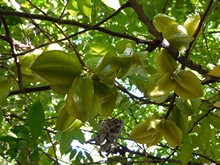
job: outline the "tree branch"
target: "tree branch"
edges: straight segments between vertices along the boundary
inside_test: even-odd
[[[24,91],[22,90],[11,91],[8,96],[16,95],[19,94],[23,94],[35,92],[47,91],[51,89],[50,88],[49,86],[43,86],[41,87],[28,88],[24,88]]]
[[[135,41],[136,43],[140,43],[147,44],[151,42],[152,41],[146,40],[144,40],[136,37],[121,33],[112,31],[102,27],[97,26],[99,27],[93,27],[94,26],[94,25],[85,24],[72,20],[64,20],[57,18],[52,17],[44,15],[34,14],[25,13],[21,12],[7,11],[2,10],[1,12],[0,10],[0,15],[9,16],[25,18],[30,19],[35,19],[40,20],[53,22],[57,23],[61,25],[61,24],[66,25],[72,25],[83,28],[84,29],[91,28],[89,30],[97,30],[104,33],[114,36],[118,37],[123,38],[129,39]]]

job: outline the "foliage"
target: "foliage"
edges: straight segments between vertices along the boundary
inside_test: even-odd
[[[19,0],[15,1],[3,0],[0,4],[0,126],[0,164],[115,164],[119,163],[124,164],[194,164],[213,163],[218,164],[220,160],[220,116],[219,77],[220,5],[219,0],[202,1],[194,0],[187,1],[145,0],[84,0],[53,0],[49,1],[39,0]]]

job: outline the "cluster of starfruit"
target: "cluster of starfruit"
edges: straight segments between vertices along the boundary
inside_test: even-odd
[[[146,54],[145,52],[133,53],[132,50],[131,46],[129,43],[127,47],[125,50],[126,53],[126,49],[130,51],[130,54],[127,54],[117,55],[112,51],[107,52],[99,61],[95,70],[95,74],[98,75],[102,82],[109,85],[114,84],[115,78],[119,78],[120,79],[124,77],[134,73],[134,72],[138,72],[139,69],[137,68],[141,68],[144,64],[143,59]]]
[[[183,25],[181,25],[173,19],[170,17],[164,14],[157,14],[154,18],[154,24],[157,31],[162,32],[163,37],[167,39],[176,49],[180,51],[184,51],[188,49],[189,48],[189,44],[194,40],[193,36],[197,29],[200,21],[200,15],[198,14],[194,15],[190,17],[185,21]]]
[[[166,100],[170,92],[174,91],[179,96],[184,99],[191,99],[199,97],[201,97],[203,93],[200,79],[191,71],[190,70],[186,70],[178,69],[178,67],[177,63],[166,50],[162,49],[161,51],[157,53],[156,58],[155,60],[157,69],[157,73],[149,77],[148,84],[148,88],[147,93],[150,98],[157,102],[162,102]]]
[[[155,74],[149,77],[147,95],[152,98],[156,102],[162,102],[166,100],[170,92],[174,91],[179,96],[184,99],[191,99],[203,96],[202,95],[202,86],[200,81],[198,77],[194,73],[189,70],[184,70],[178,69],[178,64],[166,50],[163,49],[157,53],[155,58],[156,66],[158,73]],[[178,24],[175,20],[164,14],[157,14],[154,19],[154,24],[157,30],[163,34],[163,37],[167,39],[174,47],[180,51],[184,51],[189,48],[189,44],[193,41],[193,37],[192,37],[196,30],[199,24],[200,19],[200,15],[195,15],[188,18],[185,22],[183,26]]]
[[[132,130],[130,134],[129,138],[134,141],[141,144],[146,144],[148,148],[149,147],[157,144],[162,141],[161,140],[165,139],[169,145],[173,146],[173,147],[181,145],[182,139],[185,134],[188,134],[188,130],[189,116],[193,115],[200,105],[200,103],[201,103],[199,98],[190,100],[189,99],[185,100],[181,99],[182,98],[177,98],[176,100],[176,104],[174,108],[168,118],[169,119],[159,119],[156,117],[149,118],[144,122],[142,122],[136,125]]]
[[[182,138],[182,133],[181,129],[177,126],[175,122],[171,120],[160,119],[156,119],[150,120],[150,119],[142,123],[137,124],[132,130],[131,134],[130,135],[130,139],[131,139],[141,144],[145,144],[149,147],[155,145],[162,140],[163,136],[167,142],[172,146],[177,146],[181,144]]]
[[[78,127],[88,120],[92,117],[99,115],[106,117],[111,114],[115,106],[117,94],[114,84],[108,85],[104,83],[95,75],[84,69],[76,56],[71,55],[59,50],[53,50],[51,51],[47,51],[38,56],[31,66],[31,70],[41,77],[45,81],[50,84],[51,89],[58,93],[67,94],[64,105],[62,107],[58,115],[57,124],[58,128],[63,131],[71,127],[72,128]]]

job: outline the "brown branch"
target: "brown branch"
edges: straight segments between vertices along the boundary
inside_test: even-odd
[[[168,110],[164,116],[163,118],[166,119],[168,118],[173,109],[175,101],[177,95],[174,93],[171,100]]]
[[[119,146],[121,147],[117,147],[115,150],[115,151],[120,153],[122,152],[126,152],[131,153],[137,155],[143,156],[147,158],[145,159],[148,160],[148,161],[154,163],[152,162],[156,163],[160,163],[166,160],[168,162],[171,163],[171,162],[176,163],[181,163],[180,160],[172,159],[167,160],[165,159],[167,158],[162,158],[148,154],[149,153],[135,151],[131,150],[125,146]]]
[[[146,40],[144,40],[130,35],[117,32],[109,30],[105,28],[101,27],[97,26],[99,27],[90,28],[95,25],[85,24],[72,20],[64,20],[57,18],[52,17],[44,15],[34,14],[25,13],[21,12],[7,11],[1,10],[0,13],[0,15],[9,16],[25,18],[30,19],[35,19],[40,20],[53,22],[57,23],[61,25],[61,24],[66,25],[72,25],[83,28],[83,29],[92,28],[88,30],[97,30],[104,33],[114,36],[122,38],[124,38],[135,41],[136,43],[140,43],[147,44],[151,42],[152,41]]]
[[[43,86],[41,87],[28,88],[24,88],[24,90],[21,90],[11,91],[8,96],[10,96],[14,95],[23,94],[35,92],[47,91],[51,89],[50,88],[49,86]]]
[[[0,39],[5,40],[3,41],[9,42],[8,38],[6,36],[0,35]]]

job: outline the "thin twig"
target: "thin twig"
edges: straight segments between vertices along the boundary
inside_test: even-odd
[[[172,152],[161,164],[162,165],[166,163],[171,157],[173,154],[174,156],[174,154],[178,149],[178,145]]]
[[[46,131],[50,142],[52,146],[53,151],[55,160],[56,160],[56,164],[59,164],[59,162],[58,158],[56,154],[56,147],[52,140],[51,136],[49,131]],[[45,126],[47,130],[47,126],[45,124]]]
[[[6,35],[7,39],[11,49],[12,55],[14,59],[17,71],[18,78],[17,82],[19,86],[20,90],[24,92],[25,91],[23,85],[21,73],[21,70],[20,65],[18,59],[16,55],[16,51],[14,46],[12,37],[11,37],[7,22],[6,21],[5,17],[2,15],[1,14],[1,19],[4,26],[4,28]],[[0,12],[2,11],[0,7]]]
[[[167,119],[172,111],[174,107],[175,100],[177,95],[174,93],[171,100],[168,110],[164,116],[164,119]]]
[[[193,128],[203,119],[207,116],[210,114],[208,113],[211,113],[215,108],[216,107],[212,107],[208,112],[207,110],[207,113],[199,118],[193,125],[189,131],[188,130],[188,134],[192,132]]]
[[[24,91],[22,90],[11,91],[8,96],[16,95],[21,94],[31,93],[36,92],[46,91],[50,90],[50,87],[48,86],[43,86],[41,87],[28,88],[24,88]]]
[[[165,4],[163,8],[162,13],[166,13],[165,12],[168,2],[168,0],[166,0]]]

